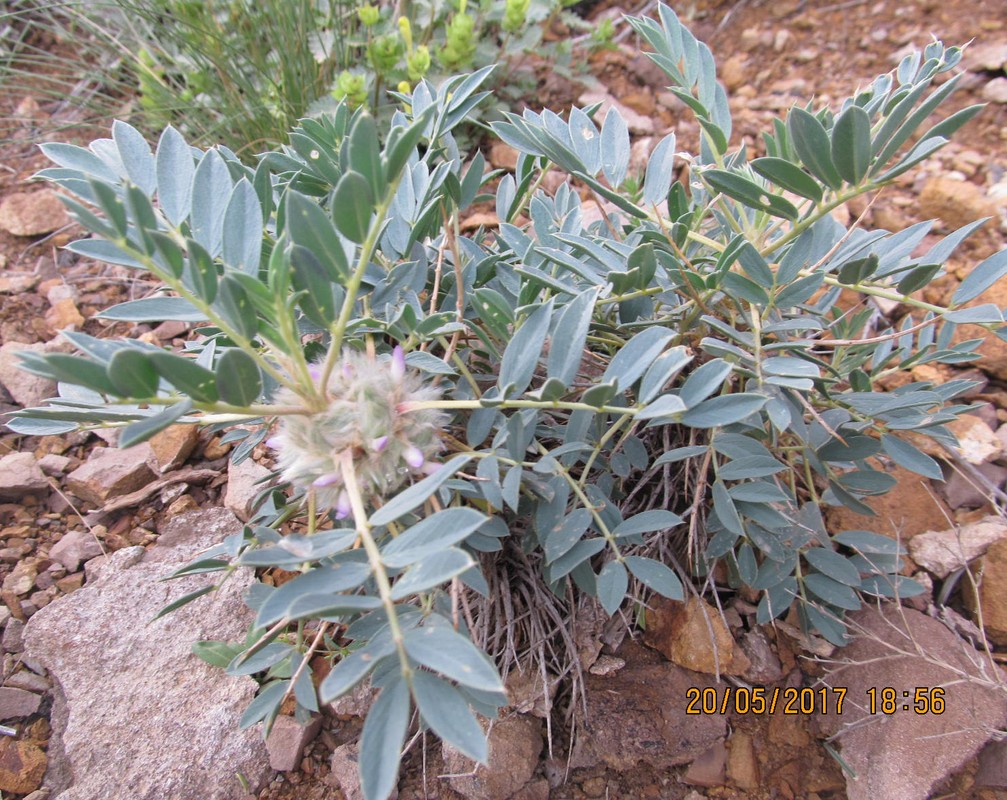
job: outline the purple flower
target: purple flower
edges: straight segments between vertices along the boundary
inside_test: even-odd
[[[307,368],[308,373],[314,382],[319,382],[322,376],[322,366],[319,364],[310,364]]]
[[[404,378],[406,371],[406,363],[403,349],[400,345],[396,345],[392,352],[390,373],[393,379],[398,382]]]
[[[408,466],[414,469],[419,469],[424,465],[425,457],[420,449],[410,444],[403,452],[403,457]]]
[[[343,489],[340,493],[337,499],[335,517],[338,521],[344,519],[350,516],[352,509],[347,492]]]
[[[383,435],[372,440],[371,445],[372,452],[379,453],[384,451],[388,443],[389,439],[388,435]]]
[[[266,446],[274,450],[278,450],[282,447],[283,443],[282,437],[278,435],[274,435],[266,439],[265,442]]]
[[[331,486],[337,483],[341,480],[341,474],[338,472],[333,472],[321,476],[313,481],[312,486],[316,488],[323,488]]]

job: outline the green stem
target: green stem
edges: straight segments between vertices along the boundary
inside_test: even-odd
[[[357,532],[367,555],[387,618],[389,630],[398,653],[402,673],[405,679],[411,682],[411,668],[408,656],[404,646],[404,637],[397,615],[395,603],[391,596],[391,583],[382,560],[380,551],[373,537],[360,489],[352,463],[352,457],[348,452],[341,460],[341,471],[345,487],[350,503]]]
[[[361,247],[359,258],[355,269],[346,285],[346,293],[339,315],[331,331],[331,340],[320,381],[320,386],[326,386],[340,354],[345,333],[354,309],[366,269],[373,255],[382,229],[384,220],[393,201],[401,175],[390,185],[384,200],[376,208],[376,213],[369,231]]]

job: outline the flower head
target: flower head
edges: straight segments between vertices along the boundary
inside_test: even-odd
[[[389,358],[373,359],[364,354],[347,351],[331,373],[325,388],[328,405],[317,413],[285,416],[269,443],[276,451],[283,478],[299,488],[314,491],[320,507],[335,509],[337,518],[349,516],[351,510],[342,475],[345,464],[351,467],[365,499],[390,493],[414,475],[424,475],[429,462],[441,449],[440,431],[444,423],[444,414],[430,409],[409,410],[410,404],[435,399],[439,394],[436,389],[423,385],[420,375],[407,369],[403,352],[397,347]],[[276,402],[284,404],[298,404],[298,397],[284,389]],[[315,381],[321,380],[322,368],[313,364],[309,371]]]

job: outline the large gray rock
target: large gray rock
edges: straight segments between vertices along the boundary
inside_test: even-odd
[[[169,524],[171,546],[156,546],[138,563],[128,567],[132,548],[112,555],[94,582],[38,611],[24,631],[29,655],[49,669],[55,684],[54,732],[47,783],[55,800],[241,800],[247,797],[235,775],[242,774],[254,787],[270,773],[266,750],[257,729],[238,731],[239,717],[255,695],[256,685],[250,678],[229,678],[191,654],[192,642],[201,639],[235,640],[244,637],[250,615],[241,598],[252,576],[235,575],[218,592],[208,595],[156,621],[150,621],[165,604],[208,583],[205,575],[164,582],[160,579],[239,528],[239,522],[225,509],[209,509],[180,515]]]
[[[228,481],[224,499],[224,506],[244,522],[251,518],[253,500],[264,487],[263,481],[271,474],[270,470],[249,458],[238,464],[230,463],[228,470]]]
[[[911,609],[886,606],[881,610],[871,608],[851,616],[862,633],[842,653],[847,662],[832,670],[823,680],[828,686],[847,689],[842,714],[831,713],[818,716],[819,728],[828,736],[837,734],[843,760],[856,776],[846,776],[848,800],[926,800],[932,787],[976,755],[993,733],[1007,722],[1007,698],[1001,688],[1007,675],[937,621]],[[914,709],[916,687],[926,688],[928,698],[936,687],[944,690],[944,713],[917,714]],[[894,713],[881,713],[881,688],[890,687],[896,690]],[[876,689],[879,707],[874,717],[870,714],[868,690]]]

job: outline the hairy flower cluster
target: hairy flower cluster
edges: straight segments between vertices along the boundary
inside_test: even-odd
[[[429,460],[441,449],[440,432],[445,421],[443,413],[430,409],[410,410],[408,404],[436,399],[440,394],[435,388],[424,386],[418,373],[407,371],[402,350],[396,347],[390,359],[377,360],[356,352],[346,352],[331,374],[325,387],[329,405],[323,411],[308,415],[290,415],[283,418],[278,432],[267,443],[276,450],[283,478],[299,488],[315,492],[319,507],[335,509],[337,519],[350,515],[350,504],[343,480],[343,465],[349,461],[364,499],[391,493],[412,475],[425,473],[432,466]],[[294,393],[285,391],[275,399],[282,404],[297,403]],[[311,366],[312,377],[319,381],[322,368]]]

